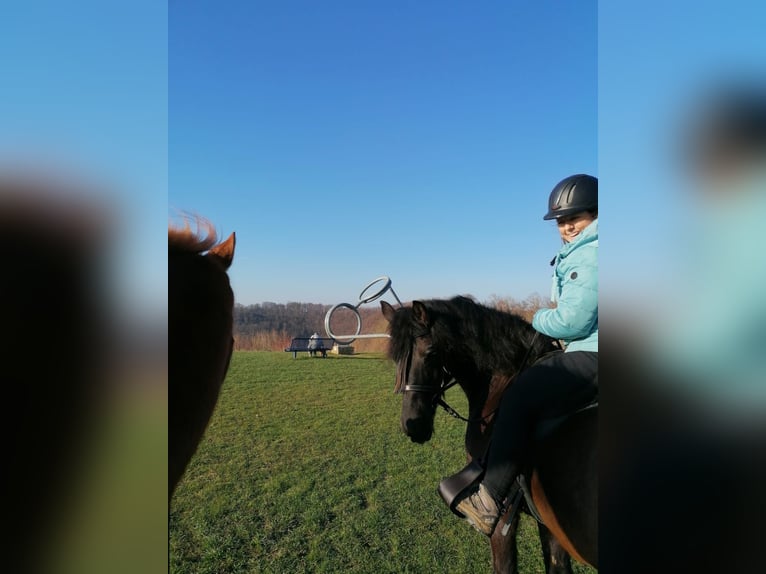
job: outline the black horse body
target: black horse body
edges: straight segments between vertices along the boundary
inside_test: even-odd
[[[390,324],[390,355],[398,363],[397,389],[409,382],[414,386],[435,388],[435,392],[408,392],[404,396],[401,424],[403,430],[414,442],[423,443],[432,437],[437,398],[441,393],[434,382],[443,380],[445,369],[456,380],[468,398],[469,410],[465,446],[468,459],[484,458],[492,434],[494,415],[504,391],[523,367],[555,348],[553,340],[541,335],[536,337],[532,326],[520,317],[485,307],[462,296],[447,301],[437,300],[414,302],[412,307],[395,310],[386,303],[382,304],[383,312]],[[597,428],[595,411],[586,411],[566,421],[536,445],[530,462],[533,496],[541,511],[548,514],[547,526],[539,524],[539,532],[547,574],[571,574],[572,567],[565,545],[580,559],[593,565],[597,562],[596,534],[597,530],[596,434]],[[516,533],[519,519],[517,514],[505,536],[497,528],[491,539],[494,571],[500,573],[517,573]]]

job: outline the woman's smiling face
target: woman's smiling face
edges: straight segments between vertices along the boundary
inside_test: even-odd
[[[564,242],[568,243],[574,240],[580,233],[584,229],[595,220],[595,215],[587,211],[583,211],[575,214],[558,218],[556,220],[559,232]]]

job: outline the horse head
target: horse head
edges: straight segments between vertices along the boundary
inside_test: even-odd
[[[437,401],[442,392],[442,385],[445,379],[444,360],[445,352],[435,332],[436,315],[421,301],[414,301],[411,307],[396,309],[386,302],[381,302],[382,313],[389,323],[390,342],[389,355],[397,364],[395,392],[403,394],[401,417],[400,421],[402,430],[415,443],[425,443],[432,437]]]

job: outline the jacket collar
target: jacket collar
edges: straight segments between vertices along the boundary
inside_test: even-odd
[[[569,243],[565,243],[559,251],[559,257],[561,258],[565,257],[574,250],[581,246],[598,240],[598,217],[593,222],[586,227],[575,239],[575,240]]]

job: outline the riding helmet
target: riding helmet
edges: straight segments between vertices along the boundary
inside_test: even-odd
[[[548,211],[543,220],[549,220],[584,211],[598,211],[598,181],[595,177],[584,174],[577,174],[564,179],[556,185],[549,196]]]

